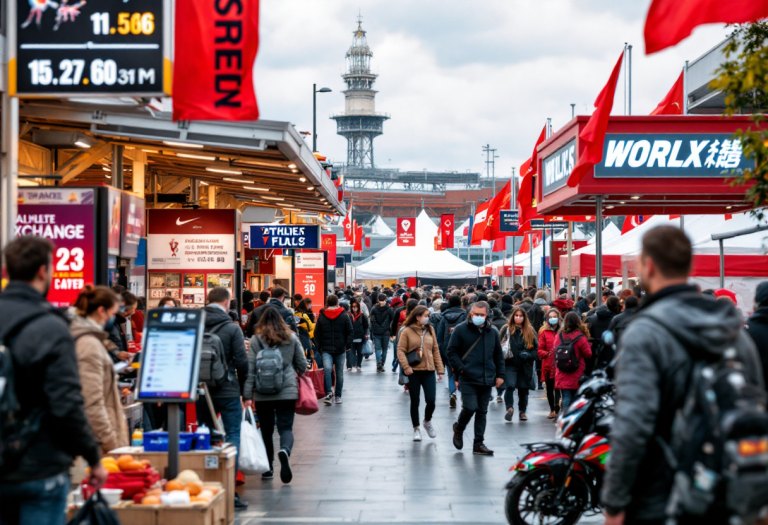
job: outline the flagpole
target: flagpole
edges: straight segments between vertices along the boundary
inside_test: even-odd
[[[686,59],[683,69],[683,102],[682,100],[683,105],[682,109],[683,115],[688,115],[687,98],[687,91],[688,85],[687,76],[689,63]]]
[[[603,212],[602,210],[603,198],[602,194],[595,197],[596,207],[596,229],[595,246],[596,250],[595,265],[596,289],[596,303],[598,306],[602,304],[602,226]]]
[[[624,109],[624,115],[628,115],[627,104],[628,93],[627,88],[627,62],[625,59],[623,64],[624,70]],[[626,59],[627,52],[627,44],[629,43],[625,42],[624,51],[624,55]]]
[[[517,204],[517,186],[515,178],[515,167],[511,167],[511,179],[512,198],[510,202],[510,210],[515,209]],[[511,237],[512,243],[512,256],[511,279],[511,284],[510,289],[514,289],[515,277],[514,261],[515,257],[515,245],[514,241],[515,237]],[[505,252],[505,262],[506,260],[506,250]],[[510,237],[507,237],[508,240]],[[518,222],[519,225],[519,219]]]
[[[628,64],[627,69],[628,73],[627,78],[628,76],[628,115],[632,115],[632,49],[633,45],[628,45]]]
[[[572,275],[572,263],[573,241],[573,221],[568,221],[567,242],[567,284],[568,294],[572,293],[571,291]],[[576,299],[576,295],[574,290],[574,300]]]
[[[533,241],[533,232],[529,233],[529,267],[531,274],[533,270],[532,265],[532,261]]]

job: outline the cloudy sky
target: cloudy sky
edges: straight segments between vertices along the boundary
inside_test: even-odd
[[[376,109],[393,117],[384,124],[384,134],[375,140],[377,167],[467,171],[484,171],[483,144],[497,149],[496,175],[507,176],[528,157],[547,117],[551,117],[555,131],[570,119],[572,102],[576,104],[577,114],[590,114],[596,96],[604,85],[626,41],[633,45],[633,114],[648,114],[663,97],[677,78],[686,59],[693,60],[722,40],[728,32],[723,26],[701,27],[679,46],[645,57],[642,31],[649,0],[620,1],[605,0],[261,0],[261,42],[256,68],[256,87],[262,118],[294,122],[299,131],[312,131],[312,84],[333,89],[333,93],[318,94],[318,139],[320,151],[339,163],[346,160],[346,143],[328,117],[344,110],[341,76],[359,10],[373,54],[373,69],[378,75]],[[623,82],[620,78],[613,114],[623,113]]]

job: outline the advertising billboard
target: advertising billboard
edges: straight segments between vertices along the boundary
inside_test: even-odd
[[[120,249],[121,256],[124,258],[136,258],[138,254],[138,249],[141,239],[145,234],[145,199],[127,193],[123,193],[121,206],[122,224],[123,235],[121,236]]]
[[[249,249],[320,249],[320,226],[316,225],[286,225],[264,224],[250,225]]]
[[[415,246],[416,224],[416,219],[411,217],[412,218],[398,218],[396,230],[397,238],[397,246],[407,246],[411,247]]]

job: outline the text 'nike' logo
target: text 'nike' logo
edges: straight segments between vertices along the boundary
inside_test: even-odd
[[[178,219],[177,217],[176,225],[180,225],[179,226],[192,222],[196,220],[199,220],[199,218],[196,218],[184,221],[181,221],[180,216]]]

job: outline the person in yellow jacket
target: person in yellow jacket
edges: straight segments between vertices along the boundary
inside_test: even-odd
[[[298,304],[295,311],[295,315],[299,338],[308,357],[312,355],[312,341],[316,324],[314,314],[311,309],[311,300],[304,298]]]

